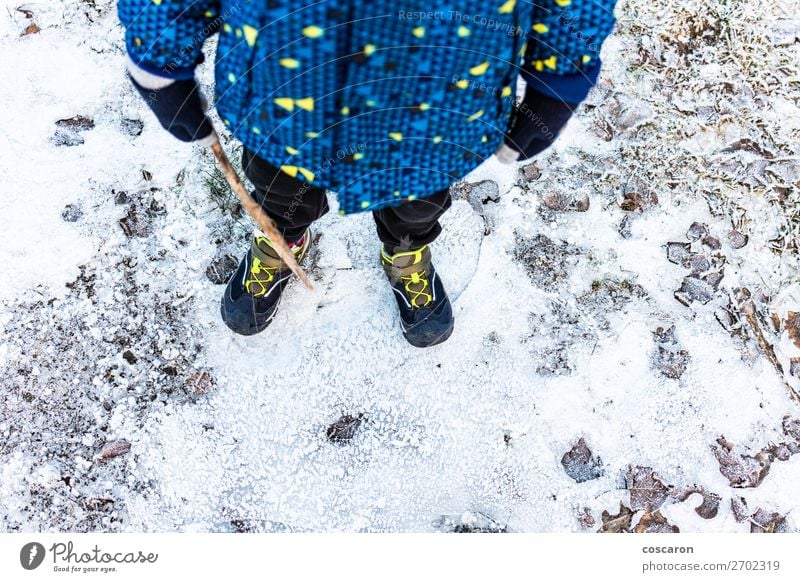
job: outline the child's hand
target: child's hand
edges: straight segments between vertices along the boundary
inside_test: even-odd
[[[131,81],[156,116],[163,127],[179,140],[186,142],[198,141],[205,144],[215,140],[215,136],[212,124],[205,114],[205,102],[194,79],[188,80],[176,80],[157,88],[146,88],[129,75]]]
[[[497,151],[498,158],[505,163],[532,158],[551,146],[560,131],[570,118],[577,105],[570,104],[554,99],[528,88],[524,99],[514,111],[505,137],[503,146]]]

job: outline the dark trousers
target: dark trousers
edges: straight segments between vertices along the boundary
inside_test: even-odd
[[[273,220],[287,241],[297,241],[312,223],[329,211],[325,189],[311,186],[281,171],[245,148],[242,155],[242,166],[247,177],[255,187],[253,196]],[[442,232],[438,219],[451,205],[449,190],[441,190],[425,198],[406,202],[399,206],[381,209],[373,212],[379,238],[384,244],[389,253],[418,248],[431,242]]]

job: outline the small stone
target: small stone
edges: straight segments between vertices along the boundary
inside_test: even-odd
[[[714,288],[707,282],[695,276],[689,276],[684,278],[682,285],[679,290],[676,291],[674,295],[677,300],[686,306],[690,306],[692,302],[698,302],[702,304],[707,304],[714,297]]]
[[[143,121],[137,119],[127,118],[123,118],[120,122],[120,129],[123,133],[132,137],[137,137],[142,133],[144,125]]]
[[[62,219],[66,222],[69,222],[73,223],[78,221],[83,215],[83,211],[79,206],[72,204],[67,204],[61,214]]]
[[[57,129],[52,138],[54,145],[59,146],[73,147],[84,143],[84,139],[81,134],[86,131],[95,127],[94,121],[90,118],[78,115],[73,117],[59,120],[55,123]]]
[[[711,249],[712,250],[717,250],[721,249],[721,244],[718,238],[708,235],[702,238],[702,244]]]
[[[345,415],[328,427],[327,432],[327,438],[332,442],[339,444],[344,444],[348,442],[352,439],[362,422],[363,414],[358,414],[357,416]]]
[[[125,350],[122,355],[123,359],[125,359],[128,363],[132,365],[136,363],[138,359],[131,350]]]
[[[736,230],[731,230],[728,234],[728,239],[729,243],[733,249],[740,249],[747,245],[749,238],[747,235],[740,232]]]
[[[189,376],[186,381],[184,386],[189,393],[195,396],[201,396],[206,395],[212,391],[216,384],[216,380],[209,371],[199,371]]]
[[[571,194],[567,194],[560,192],[551,192],[543,197],[543,202],[544,206],[551,210],[559,212],[567,212],[571,211],[578,212],[586,212],[589,208],[590,203],[589,198],[585,193]]]
[[[707,226],[703,224],[698,222],[694,222],[689,228],[687,232],[687,238],[693,241],[698,240],[702,237],[708,234],[708,230]]]
[[[719,288],[720,284],[724,277],[723,272],[711,272],[701,278],[706,283],[716,292]]]
[[[697,253],[689,256],[683,264],[683,266],[690,269],[692,275],[698,275],[707,271],[712,267],[709,260],[705,255]]]
[[[131,448],[130,442],[125,439],[120,439],[118,440],[110,441],[105,444],[98,455],[96,460],[103,461],[128,453]]]
[[[590,200],[587,194],[583,193],[575,196],[573,200],[573,209],[577,212],[585,212],[589,210],[590,204]]]
[[[115,204],[119,205],[127,203],[129,199],[126,191],[118,191],[112,190],[112,196],[113,194]]]
[[[541,177],[541,171],[535,161],[520,168],[519,172],[522,178],[527,182],[535,181]]]
[[[687,262],[692,255],[691,251],[691,247],[688,243],[676,242],[668,242],[666,246],[667,250],[667,257],[670,262],[680,265],[685,266]]]
[[[71,118],[61,119],[56,121],[55,125],[60,128],[70,129],[76,131],[86,131],[94,128],[96,123],[90,118],[85,116],[77,115]]]

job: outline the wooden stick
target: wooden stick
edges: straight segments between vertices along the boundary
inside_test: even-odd
[[[279,256],[300,279],[309,290],[313,290],[313,286],[306,274],[297,262],[294,254],[277,228],[273,220],[268,216],[260,205],[252,198],[239,177],[217,139],[210,146],[227,181],[241,202],[243,207],[268,238],[277,252]]]

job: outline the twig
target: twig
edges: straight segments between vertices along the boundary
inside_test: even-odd
[[[221,146],[218,137],[215,142],[211,144],[211,148],[229,184],[241,202],[244,208],[268,238],[280,257],[288,266],[294,274],[298,276],[309,290],[313,290],[313,286],[305,273],[299,265],[294,254],[277,228],[273,220],[268,216],[260,205],[255,202],[246,189]]]
[[[755,304],[747,292],[739,301],[739,309],[752,329],[761,350],[778,374],[784,386],[788,392],[791,398],[796,404],[800,405],[800,395],[786,381],[783,368],[778,360],[773,346],[767,340],[757,319]]]

